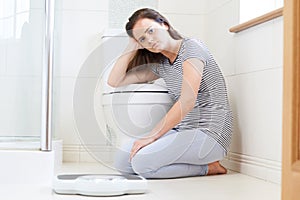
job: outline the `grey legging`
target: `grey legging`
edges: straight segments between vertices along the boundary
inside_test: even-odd
[[[130,162],[129,158],[132,145],[135,140],[132,140],[126,143],[117,151],[114,165],[117,170],[123,174],[138,174],[146,178],[171,178],[206,175],[208,172],[208,164],[220,160],[224,158],[225,152],[223,148],[212,138],[198,129],[188,130],[180,131],[172,130],[154,142],[139,150]]]

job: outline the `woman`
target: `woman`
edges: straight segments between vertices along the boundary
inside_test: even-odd
[[[123,54],[116,62],[109,76],[108,84],[112,86],[117,87],[133,83],[142,83],[161,78],[165,81],[170,96],[174,104],[164,117],[146,137],[135,139],[118,152],[115,161],[115,166],[122,174],[138,174],[146,178],[170,178],[220,174],[224,174],[228,172],[219,162],[226,154],[230,144],[232,132],[232,115],[227,96],[226,86],[221,72],[212,55],[201,41],[194,39],[184,38],[174,30],[166,18],[153,9],[145,8],[136,11],[130,18],[126,26],[127,33],[130,37],[129,43]]]

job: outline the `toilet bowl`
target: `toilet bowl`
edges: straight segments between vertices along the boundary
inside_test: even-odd
[[[120,145],[130,139],[135,139],[140,138],[148,134],[155,126],[166,114],[173,104],[169,96],[166,88],[161,80],[157,80],[156,82],[149,84],[133,84],[115,89],[114,91],[105,91],[102,96],[102,104],[107,126],[109,130],[115,137],[115,144]]]

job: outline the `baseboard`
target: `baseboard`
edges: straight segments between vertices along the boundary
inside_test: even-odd
[[[271,182],[278,184],[282,183],[281,182],[281,162],[256,157],[242,154],[239,153],[229,152],[227,156],[222,162],[222,164],[232,171],[234,171],[251,176]]]
[[[96,145],[98,146],[92,145],[87,145],[83,146],[79,144],[70,145],[66,144],[64,144],[63,149],[63,162],[77,162],[81,163],[82,162],[86,163],[101,162],[104,164],[113,162],[114,148],[108,145]]]

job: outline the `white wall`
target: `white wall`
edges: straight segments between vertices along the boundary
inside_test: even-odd
[[[205,40],[205,19],[207,3],[207,0],[188,0],[182,1],[162,0],[158,0],[158,9],[170,22],[173,27],[180,33],[184,36],[191,37],[197,37]]]
[[[63,149],[64,161],[70,161],[74,162],[85,161],[92,161],[85,149],[85,147],[81,145],[80,134],[77,129],[74,116],[73,101],[75,85],[81,66],[92,50],[100,43],[101,33],[108,25],[108,1],[86,0],[88,1],[72,0],[66,0],[62,1],[56,1],[55,38],[54,86],[53,129],[55,137],[63,139]],[[94,80],[97,76],[96,73],[94,77],[80,77],[87,83]]]
[[[283,47],[283,21],[282,17],[270,21],[238,33],[236,34],[228,32],[229,28],[239,23],[239,13],[237,12],[239,4],[238,0],[218,0],[224,3],[220,6],[215,6],[207,16],[210,26],[208,30],[209,35],[208,42],[212,52],[214,53],[226,77],[229,92],[230,100],[234,112],[235,120],[235,126],[233,139],[230,152],[227,159],[224,163],[232,169],[270,181],[280,183],[281,155],[282,89]]]

